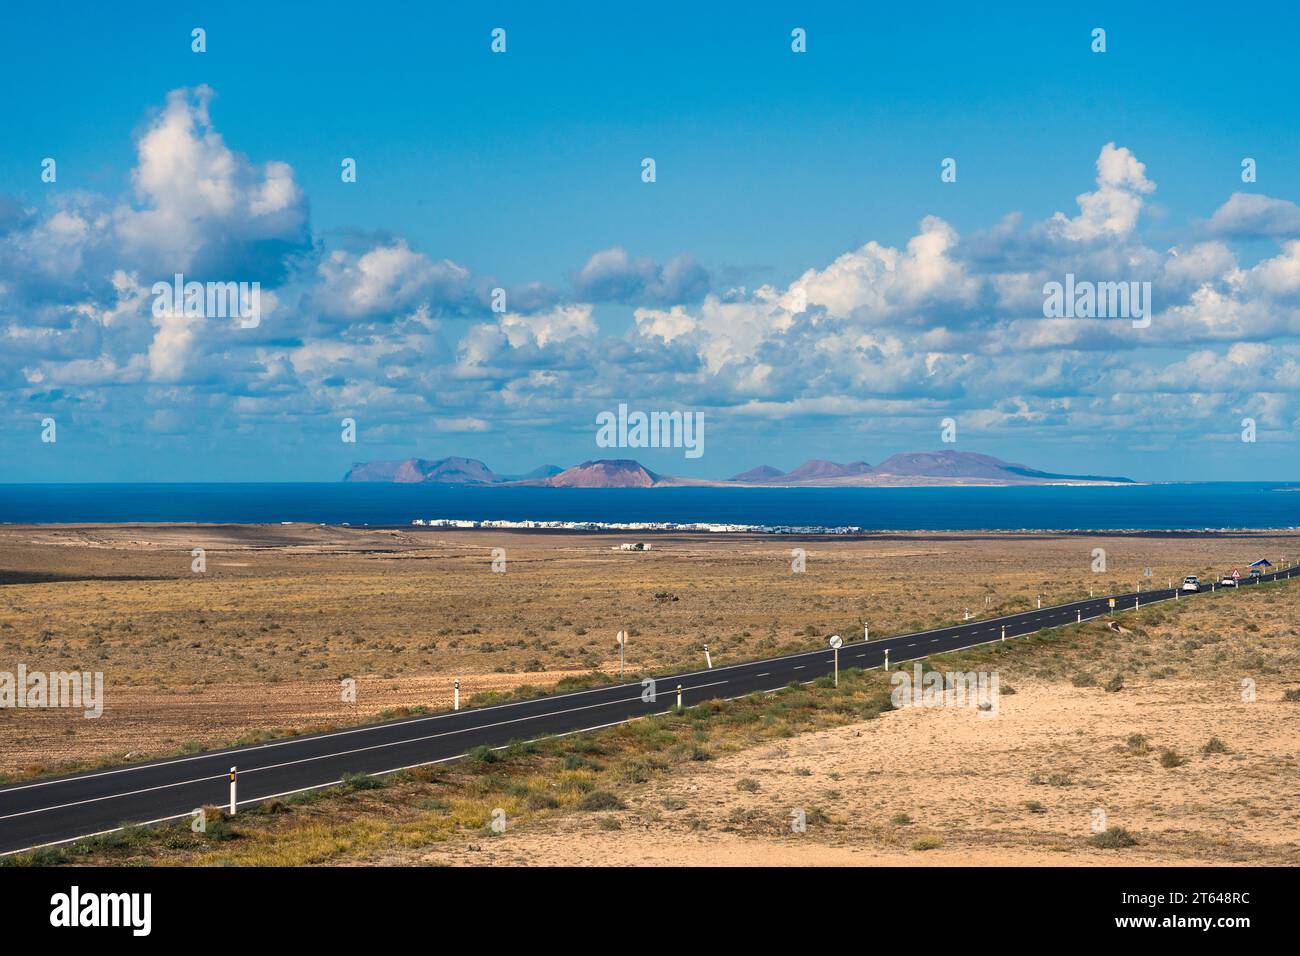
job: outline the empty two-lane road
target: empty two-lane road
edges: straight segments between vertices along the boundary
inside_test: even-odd
[[[237,766],[240,805],[338,783],[345,773],[379,773],[455,759],[477,746],[501,747],[512,741],[592,730],[670,709],[680,684],[684,704],[774,690],[793,682],[808,682],[832,671],[834,655],[827,647],[803,653],[656,679],[654,699],[648,701],[642,684],[623,684],[493,706],[385,723],[0,787],[0,854],[112,830],[127,822],[155,822],[188,814],[197,807],[228,803],[230,767]],[[841,667],[878,667],[888,649],[892,664],[997,640],[1014,637],[1107,614],[1112,596],[1119,611],[1175,598],[1174,589],[1100,597],[908,635],[846,645],[840,651]],[[1262,576],[1263,581],[1292,577],[1299,569],[1293,567]]]

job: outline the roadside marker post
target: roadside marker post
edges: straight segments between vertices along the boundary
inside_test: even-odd
[[[887,671],[889,670],[889,650],[887,647],[884,652],[884,670]]]
[[[460,708],[460,682],[458,678],[454,682],[454,702],[453,709],[457,712]]]
[[[1001,640],[1004,641],[1006,640],[1006,625],[1004,624],[1001,628]]]
[[[236,815],[237,811],[236,781],[237,773],[237,767],[231,766],[229,774],[230,789],[229,810],[230,815]]]
[[[869,642],[869,624],[864,621],[864,642]]]
[[[1037,605],[1038,609],[1041,609],[1042,605],[1041,600],[1041,595],[1040,593],[1037,597]]]
[[[682,687],[680,684],[676,686],[676,706],[679,711],[682,709]]]
[[[706,659],[706,664],[708,669],[712,669],[712,665],[710,652],[707,643],[703,647],[705,653]]]
[[[1081,609],[1077,609],[1077,623],[1081,623],[1082,618],[1082,614]]]

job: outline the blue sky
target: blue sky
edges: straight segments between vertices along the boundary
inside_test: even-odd
[[[1300,381],[1300,145],[1292,50],[1298,16],[1283,5],[1234,10],[1087,4],[1052,10],[945,5],[868,10],[858,5],[657,5],[619,10],[590,5],[339,4],[167,4],[18,7],[0,43],[0,323],[0,480],[334,480],[354,459],[471,454],[504,473],[596,457],[594,416],[618,405],[706,413],[707,453],[694,461],[673,450],[636,455],[661,472],[721,476],[764,462],[788,468],[811,456],[875,462],[896,451],[938,448],[940,418],[958,421],[958,450],[982,451],[1044,468],[1160,479],[1294,477]],[[153,314],[150,285],[179,271],[199,281],[260,280],[269,306],[257,329]],[[1068,272],[1093,281],[1152,281],[1153,323],[1043,318],[1041,285]],[[357,444],[339,441],[342,417],[357,419]],[[58,442],[41,444],[41,419],[58,421]],[[790,51],[791,28],[807,29],[807,53]],[[340,182],[341,158],[357,159],[357,182]],[[506,29],[507,52],[489,51],[492,28]],[[191,52],[191,28],[207,30],[207,52]],[[944,157],[957,159],[957,182],[939,181]],[[1242,182],[1242,157],[1257,160],[1258,181]],[[495,287],[507,289],[507,313],[488,307]],[[1090,51],[1092,28],[1106,29],[1106,53]],[[1257,420],[1257,442],[1239,440],[1245,416]],[[57,160],[57,181],[41,182],[43,158]],[[656,183],[640,181],[645,156],[656,159]]]

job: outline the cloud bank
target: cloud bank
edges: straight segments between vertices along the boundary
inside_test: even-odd
[[[943,414],[985,431],[1124,436],[1230,433],[1243,413],[1258,418],[1261,430],[1294,434],[1300,414],[1300,206],[1253,192],[1229,195],[1179,242],[1157,248],[1142,237],[1143,212],[1158,186],[1139,157],[1115,142],[1100,146],[1093,185],[1044,221],[1023,223],[1017,212],[966,237],[936,215],[920,217],[914,235],[898,246],[874,239],[806,270],[789,284],[717,289],[712,273],[684,251],[662,262],[615,247],[594,251],[559,288],[540,281],[496,295],[496,282],[455,262],[454,250],[422,251],[398,235],[337,243],[312,233],[308,200],[289,165],[272,159],[257,163],[228,146],[211,119],[211,89],[174,90],[139,135],[131,180],[123,196],[65,195],[38,209],[0,198],[0,397],[13,415],[116,416],[140,432],[173,430],[177,421],[208,416],[236,422],[306,422],[351,415],[386,435],[420,421],[440,432],[511,435],[583,426],[615,396],[643,404],[711,409],[715,420],[780,427],[800,418],[932,430]],[[150,286],[176,273],[202,281],[260,281],[263,319],[258,326],[151,313]],[[1043,316],[1043,285],[1069,274],[1096,282],[1151,282],[1155,309],[1149,329],[1116,319],[1050,319]],[[1244,238],[1268,244],[1268,253],[1247,262],[1231,243]]]

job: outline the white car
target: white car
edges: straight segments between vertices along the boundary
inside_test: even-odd
[[[1238,583],[1237,579],[1230,575],[1224,575],[1219,582],[1220,586],[1229,587],[1237,587]]]
[[[1200,588],[1199,578],[1195,575],[1190,575],[1185,577],[1180,589],[1185,592],[1199,592]]]

